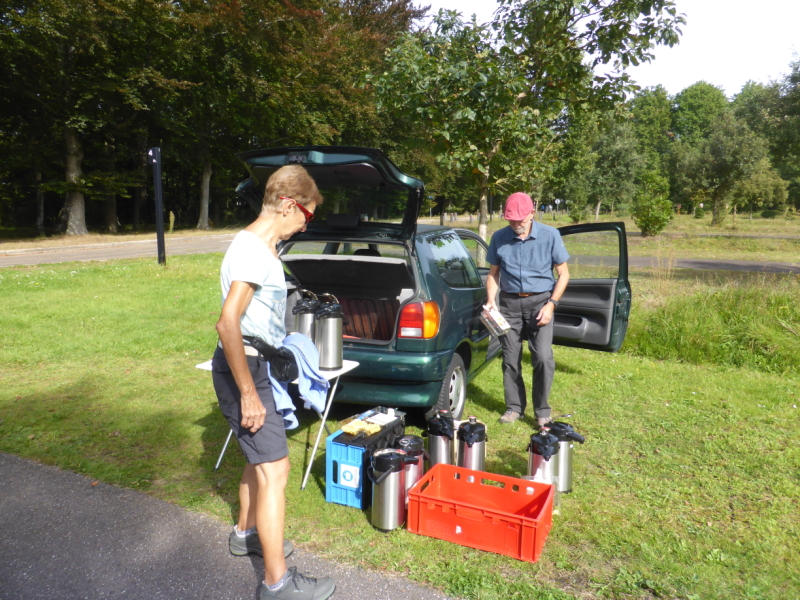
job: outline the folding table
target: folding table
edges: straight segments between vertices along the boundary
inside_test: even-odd
[[[320,374],[331,383],[326,399],[324,414],[317,411],[321,418],[321,423],[311,455],[306,472],[301,485],[301,490],[305,488],[320,440],[333,400],[338,384],[340,376],[356,368],[360,364],[356,361],[344,360],[342,368],[335,370],[319,370]],[[234,430],[229,430],[227,437],[214,468],[214,472],[218,470],[232,436]],[[196,368],[203,370],[211,371],[211,360],[196,365]]]

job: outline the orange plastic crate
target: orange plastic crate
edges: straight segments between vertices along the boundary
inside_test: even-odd
[[[409,491],[407,529],[411,532],[448,541],[465,546],[506,555],[523,561],[534,562],[538,560],[551,527],[554,490],[552,485],[462,468],[452,465],[436,464]]]

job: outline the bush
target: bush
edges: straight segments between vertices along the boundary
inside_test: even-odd
[[[762,210],[761,216],[762,218],[769,219],[773,219],[781,215],[781,211],[773,209],[768,209],[763,211]]]
[[[654,236],[661,232],[672,218],[672,206],[668,197],[669,188],[667,180],[654,171],[649,171],[642,175],[639,186],[634,197],[633,207],[631,212],[633,220],[639,228],[643,236]]]
[[[796,300],[800,291],[800,286],[788,280],[781,284],[777,278],[769,285],[751,285],[747,287],[731,287],[674,298],[661,308],[647,312],[642,316],[632,318],[625,344],[625,352],[662,360],[678,360],[696,364],[712,364],[749,368],[773,373],[800,372],[800,305]]]
[[[699,207],[695,209],[694,218],[699,219],[700,219],[704,218],[705,214],[705,210],[701,207]]]
[[[589,221],[591,209],[588,204],[580,208],[574,206],[570,208],[569,213],[569,217],[572,223],[576,224],[580,223],[584,223]]]

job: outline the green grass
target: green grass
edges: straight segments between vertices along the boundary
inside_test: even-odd
[[[720,227],[710,227],[710,219],[698,220],[686,215],[679,215],[674,218],[662,234],[654,237],[629,236],[627,241],[629,256],[644,257],[662,256],[674,258],[717,259],[800,263],[800,219],[767,219],[755,218],[752,222],[737,217],[736,230],[731,227],[730,219]],[[585,234],[580,237],[583,243],[567,242],[568,250],[573,254],[602,255],[616,255],[616,245],[612,250],[607,243],[592,244],[586,243]],[[624,221],[628,232],[639,232],[630,218],[612,218],[603,214],[599,222]],[[572,221],[562,216],[556,220],[544,215],[540,222],[556,227],[570,225]],[[489,225],[489,235],[506,224],[502,219],[494,219]],[[461,219],[456,225],[477,231],[477,219],[473,219],[473,224]],[[745,236],[793,236],[797,239],[774,237],[749,237]]]
[[[719,281],[717,285],[696,287],[681,294],[673,294],[660,306],[652,310],[641,312],[641,319],[634,312],[625,352],[658,359],[666,359],[698,364],[711,364],[741,367],[775,373],[798,374],[800,369],[800,288],[797,276],[756,275],[742,280]]]
[[[375,531],[362,511],[324,502],[324,454],[318,454],[307,490],[299,492],[300,481],[319,420],[300,410],[301,426],[288,434],[293,472],[288,489],[289,536],[303,547],[346,563],[399,574],[441,588],[451,595],[477,599],[644,598],[760,599],[800,597],[799,469],[800,465],[800,377],[795,369],[758,369],[663,360],[632,354],[639,342],[614,355],[557,347],[557,371],[551,400],[557,415],[569,412],[573,424],[588,440],[575,450],[575,492],[564,496],[540,562],[533,565],[401,531],[385,535]],[[174,257],[165,269],[145,260],[0,269],[0,449],[144,492],[229,522],[237,509],[237,483],[243,461],[232,447],[217,474],[211,470],[228,429],[216,405],[209,374],[193,367],[210,357],[216,339],[213,326],[219,311],[218,271],[221,255]],[[726,279],[665,269],[633,273],[634,303],[632,334],[657,325],[659,311],[678,301],[680,310],[697,309],[695,295],[705,293],[706,311],[745,301],[755,286],[762,295],[797,294],[792,283],[733,274]],[[534,424],[529,420],[501,428],[495,421],[504,408],[499,363],[495,362],[468,390],[469,411],[489,424],[487,471],[519,477],[526,470],[526,445]],[[334,408],[333,420],[343,419],[360,409],[347,405]],[[409,432],[419,432],[420,418],[411,416]],[[788,325],[796,325],[796,301]]]

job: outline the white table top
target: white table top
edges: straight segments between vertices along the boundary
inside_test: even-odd
[[[322,376],[329,381],[346,373],[352,370],[358,366],[360,362],[348,360],[343,360],[343,364],[342,368],[335,370],[321,370],[319,371]],[[211,371],[211,360],[196,365],[196,368],[202,370]]]

